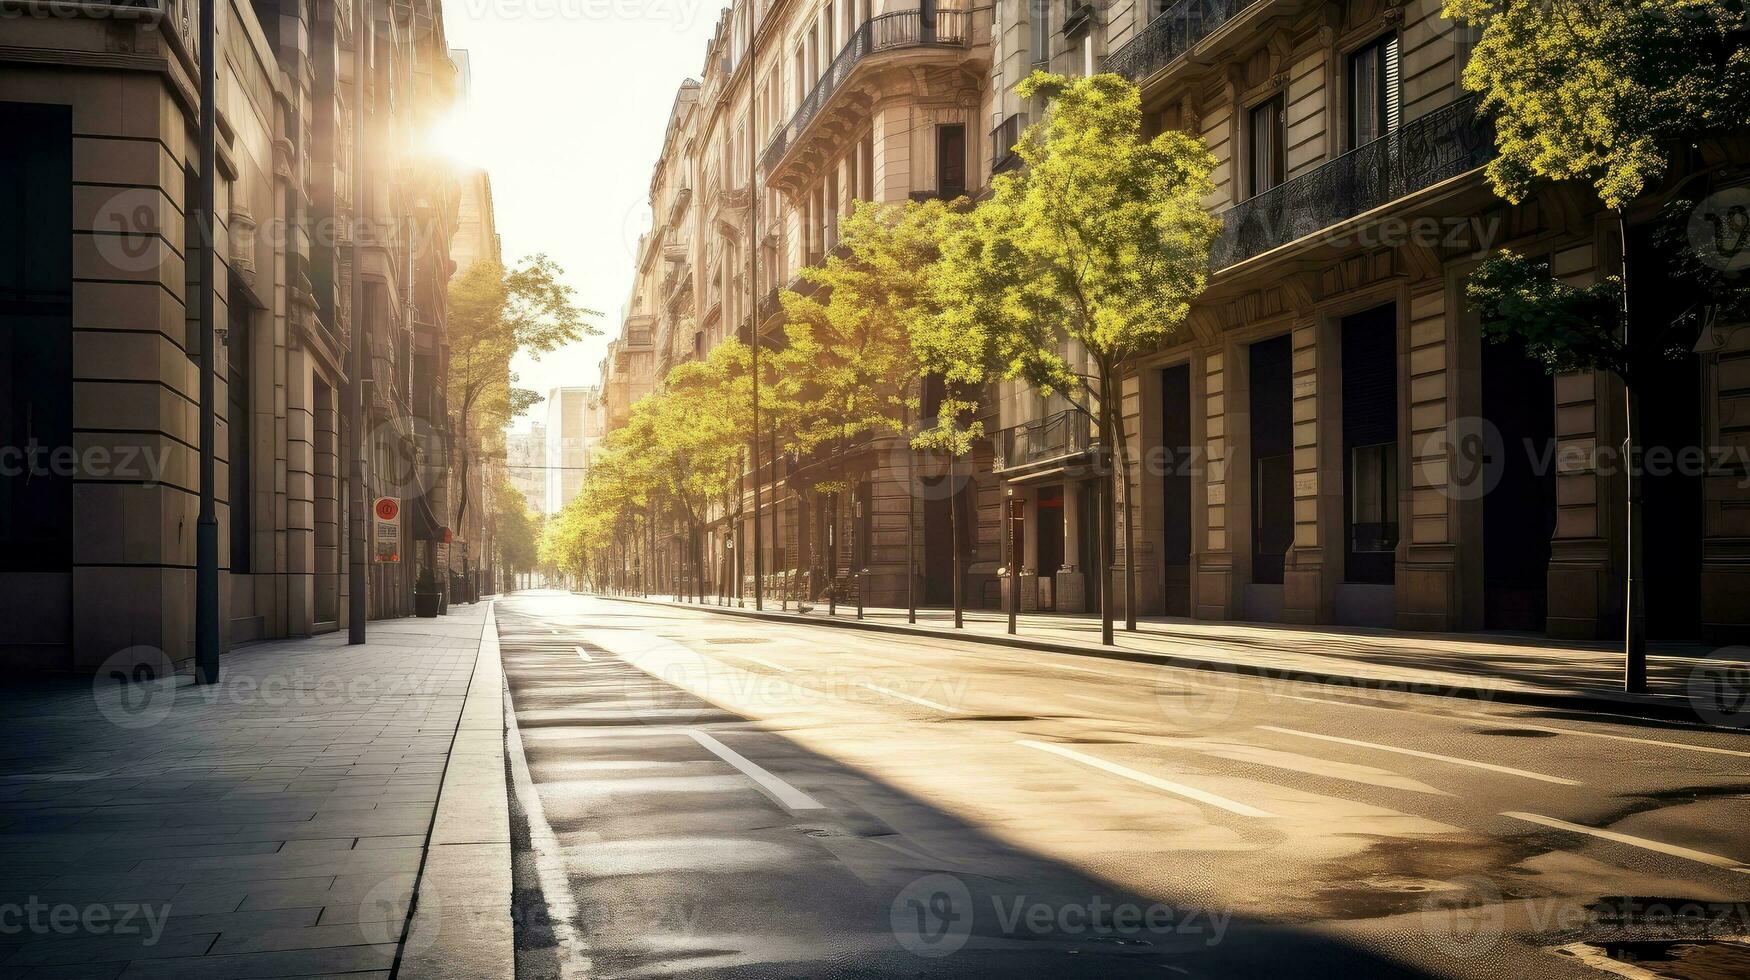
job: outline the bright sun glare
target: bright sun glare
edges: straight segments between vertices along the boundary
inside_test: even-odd
[[[428,151],[459,168],[472,169],[482,165],[483,133],[470,113],[463,107],[457,107],[434,122],[427,133],[426,139]]]

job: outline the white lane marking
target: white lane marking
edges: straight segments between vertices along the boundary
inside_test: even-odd
[[[556,948],[553,954],[561,980],[582,980],[593,975],[593,962],[588,944],[575,925],[580,908],[566,872],[562,847],[547,818],[530,772],[510,690],[507,683],[502,691],[506,732],[505,740],[511,765],[514,791],[527,820],[536,873],[543,898],[553,916],[551,923]],[[496,643],[496,636],[489,625],[488,632]]]
[[[1566,786],[1583,786],[1580,781],[1479,761],[1448,756],[1406,748],[1268,725],[1255,726],[1262,730],[1394,753],[1464,766]]]
[[[1503,812],[1503,816],[1552,828],[1578,833],[1693,861],[1745,874],[1750,874],[1750,867],[1746,867],[1743,863],[1728,857],[1594,827],[1569,822],[1528,812],[1511,811]]]
[[[709,750],[753,780],[759,787],[776,801],[791,811],[825,809],[824,805],[738,753],[707,733],[689,728],[686,733],[702,746]]]
[[[591,663],[595,660],[580,646],[573,646],[578,657],[585,663]]]
[[[1674,749],[1750,759],[1750,751],[1526,723],[1522,723],[1513,715],[1476,712],[1432,712],[1415,705],[1390,705],[1286,693],[1277,689],[1267,678],[1257,679],[1264,688],[1260,693],[1249,688],[1205,683],[1175,677],[1172,683],[1214,690],[1262,694],[1265,699],[1282,699],[1370,710],[1414,713],[1421,717],[1467,723],[1471,720],[1485,721],[1509,727],[1545,732],[1626,742],[1664,749]],[[1130,679],[1113,671],[1098,671],[1045,660],[1035,662],[1003,661],[1015,665],[1028,665],[1098,675],[1119,681]],[[1112,661],[1116,668],[1148,666],[1124,661]],[[1346,692],[1362,698],[1374,695],[1366,690],[1351,690]],[[1190,671],[1190,668],[1167,667],[1176,671]],[[1378,692],[1388,696],[1398,692]]]
[[[760,666],[776,671],[784,673],[791,673],[795,672],[795,668],[788,667],[768,660],[756,657],[743,655],[743,659]]]
[[[1039,661],[1035,664],[1023,661],[1004,660],[1003,663],[1015,666],[1042,666],[1055,669],[1095,675],[1115,680],[1124,680],[1125,678],[1116,675],[1111,671],[1101,671],[1045,660]]]
[[[555,634],[559,634],[562,632],[558,629],[550,629],[550,633]]]
[[[1208,804],[1244,817],[1271,818],[1277,815],[1267,811],[1186,785],[1177,783],[1056,744],[1023,739],[1017,740],[1016,744],[1065,757],[1103,771],[1129,779],[1175,795]]]
[[[1567,735],[1574,735],[1628,742],[1663,748],[1678,749],[1698,752],[1750,758],[1750,751],[1737,750],[1628,736],[1555,727],[1522,724],[1507,716],[1478,716],[1497,722],[1507,727],[1518,728]]]
[[[955,713],[957,709],[948,706],[931,700],[911,695],[888,688],[870,683],[860,683],[859,686],[892,697],[945,713]]]

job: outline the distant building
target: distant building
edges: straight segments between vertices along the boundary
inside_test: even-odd
[[[547,426],[536,422],[528,432],[508,432],[505,436],[506,457],[505,464],[507,481],[523,494],[528,510],[547,513]]]
[[[551,389],[547,400],[545,513],[556,513],[575,497],[584,483],[591,451],[603,433],[600,408],[600,387],[562,387]]]
[[[468,577],[468,597],[493,590],[496,559],[493,519],[495,509],[494,492],[499,484],[500,471],[497,461],[504,456],[501,431],[488,431],[472,437],[468,449],[473,455],[467,468],[466,507],[455,529],[460,546],[450,550],[452,573]],[[452,281],[466,272],[476,261],[502,262],[500,240],[496,227],[489,177],[485,171],[477,168],[458,174],[460,192],[455,213],[455,230],[448,247],[454,270]],[[456,66],[457,104],[465,107],[471,88],[471,64],[466,49],[450,49],[451,61]]]

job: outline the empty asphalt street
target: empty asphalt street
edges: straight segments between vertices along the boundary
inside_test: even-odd
[[[1750,930],[1750,743],[1732,731],[1434,696],[1372,694],[1099,658],[743,619],[692,609],[552,592],[514,593],[494,607],[506,682],[518,977],[1181,977],[1296,976],[1726,977],[1750,975],[1736,938]]]

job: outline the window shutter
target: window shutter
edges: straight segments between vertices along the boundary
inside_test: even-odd
[[[1385,123],[1387,132],[1393,132],[1398,128],[1400,120],[1399,49],[1399,38],[1394,34],[1383,45],[1385,106]]]

